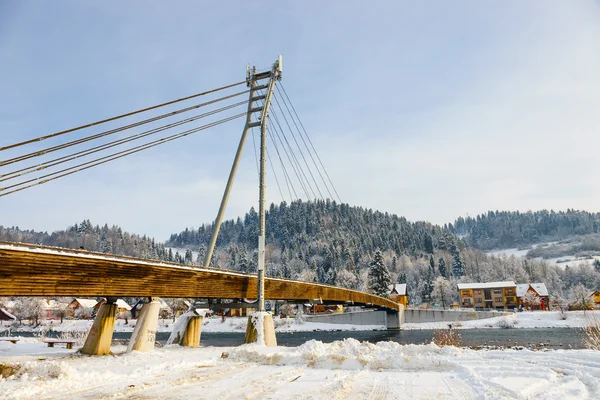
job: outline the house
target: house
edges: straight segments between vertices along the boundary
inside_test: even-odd
[[[126,313],[130,311],[131,311],[132,307],[127,304],[123,299],[119,299],[116,301],[117,309],[117,317],[121,317],[125,318],[127,314]],[[107,300],[104,298],[97,302],[94,306],[94,311],[97,312],[102,304],[105,304]]]
[[[403,304],[406,308],[408,301],[406,290],[406,284],[395,283],[389,286],[389,292],[390,299],[398,303]]]
[[[590,296],[592,297],[595,309],[596,308],[600,308],[600,291],[593,291]]]
[[[550,310],[550,305],[549,294],[547,289],[544,283],[532,283],[528,284],[517,284],[517,297],[518,307],[521,308],[523,307],[532,310]],[[529,292],[536,296],[539,300],[539,304],[527,304],[523,301],[523,297]]]
[[[0,321],[13,321],[17,319],[16,317],[3,308],[0,308]]]
[[[173,317],[173,311],[163,299],[159,297],[158,301],[160,302],[159,314],[159,318],[164,319]],[[131,310],[131,318],[136,319],[143,306],[146,302],[146,299],[141,299],[131,307],[130,312]]]
[[[503,281],[499,282],[471,283],[457,284],[459,295],[459,303],[460,307],[471,308],[478,310],[502,310],[513,309],[517,307],[517,299],[516,295],[517,285],[512,281]]]
[[[69,308],[70,303],[66,303],[51,299],[44,300],[45,320],[56,320],[60,319],[60,320],[69,314]]]
[[[86,318],[91,318],[94,308],[98,301],[91,299],[74,298],[67,308],[67,315],[71,317]]]

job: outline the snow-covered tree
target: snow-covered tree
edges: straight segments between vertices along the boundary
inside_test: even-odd
[[[26,320],[34,321],[36,325],[41,321],[45,319],[46,308],[46,304],[44,300],[37,298],[29,298],[18,298],[15,302],[14,308],[15,314],[19,321]]]
[[[459,251],[456,245],[452,244],[451,249],[451,253],[453,258],[452,261],[452,270],[454,277],[458,279],[459,278],[463,276],[463,274],[464,268],[462,259]]]
[[[438,276],[434,282],[433,290],[431,294],[434,300],[442,305],[442,308],[446,308],[450,302],[452,297],[452,293],[451,284],[448,280],[441,276]]]
[[[369,288],[375,295],[386,297],[389,295],[389,287],[392,283],[391,275],[388,269],[383,262],[383,257],[381,251],[377,250],[371,262],[368,274]]]
[[[248,273],[250,269],[249,262],[246,256],[246,254],[243,254],[240,259],[238,264],[240,273],[241,272]]]
[[[583,310],[587,310],[593,307],[593,300],[590,295],[590,291],[582,284],[578,284],[572,288],[570,297],[572,301],[576,308]]]
[[[438,263],[438,268],[439,272],[442,277],[446,278],[448,277],[447,272],[446,265],[445,261],[443,257],[440,257]]]
[[[357,289],[359,285],[359,280],[357,276],[353,273],[346,269],[340,269],[336,275],[336,279],[334,284],[337,286],[343,287],[351,289]]]
[[[527,309],[531,310],[533,307],[538,306],[541,302],[540,298],[535,293],[531,291],[527,291],[522,297],[521,300]]]

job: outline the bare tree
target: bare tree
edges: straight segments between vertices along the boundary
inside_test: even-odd
[[[523,295],[521,300],[524,305],[526,305],[526,308],[530,310],[535,306],[539,305],[541,302],[540,298],[533,292],[532,291],[528,291]]]
[[[442,308],[446,308],[450,300],[451,296],[451,291],[450,282],[442,276],[438,276],[434,282],[434,288],[433,286],[432,296],[435,301],[441,303]]]
[[[593,301],[589,290],[581,283],[574,286],[571,290],[571,299],[576,308],[580,309],[585,311],[593,307]]]

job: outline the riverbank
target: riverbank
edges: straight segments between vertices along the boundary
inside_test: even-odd
[[[418,323],[406,323],[402,325],[402,330],[437,329],[446,329],[450,325],[458,329],[477,329],[498,328],[511,329],[556,328],[583,328],[588,324],[591,318],[595,318],[600,321],[600,310],[594,310],[592,311],[570,311],[562,313],[558,311],[531,311],[518,312],[510,315],[478,320],[448,322],[442,321],[438,322]]]
[[[519,350],[477,350],[433,345],[402,345],[391,342],[369,343],[348,339],[329,343],[312,340],[300,346],[268,348],[251,345],[232,347],[205,347],[194,349],[170,346],[147,353],[123,353],[125,346],[113,346],[114,356],[92,357],[82,356],[71,350],[46,348],[40,343],[1,344],[2,364],[11,365],[11,376],[0,380],[0,399],[125,397],[186,399],[195,398],[241,399],[248,398],[343,398],[399,399],[404,398],[427,399],[431,398],[460,399],[493,398],[600,399],[600,352],[588,350],[559,350],[541,351]],[[29,347],[28,352],[16,354],[16,348]]]

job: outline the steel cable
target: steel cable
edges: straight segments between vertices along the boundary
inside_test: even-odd
[[[212,104],[238,96],[249,92],[249,90],[239,92],[226,96],[192,106],[179,110],[157,116],[149,119],[136,122],[125,126],[102,132],[97,134],[82,138],[34,152],[6,160],[0,162],[0,166],[11,164],[59,150],[106,136],[148,123],[152,122],[175,115]]]
[[[4,174],[0,174],[0,182],[12,179],[45,169],[95,153],[154,134],[170,128],[178,126],[227,110],[249,103],[246,101],[240,102],[201,114],[160,127],[149,130],[98,146],[90,148],[42,163]]]
[[[181,98],[160,104],[142,109],[117,116],[88,124],[62,131],[52,134],[44,136],[7,146],[0,147],[0,151],[2,151],[24,145],[44,140],[61,135],[108,122],[144,112],[183,101],[202,96],[247,83],[245,79],[244,81],[239,82],[189,96]]]
[[[80,164],[49,174],[30,180],[6,187],[0,189],[0,197],[2,197],[28,188],[46,183],[50,181],[82,171],[138,152],[184,137],[196,132],[207,129],[212,127],[241,117],[248,114],[245,112],[215,122],[185,131],[151,142],[125,150],[97,159]],[[35,182],[40,181],[29,185],[6,192],[6,190],[17,186],[21,186],[27,183]],[[61,174],[52,178],[39,181],[40,179],[52,176],[57,174]],[[69,172],[68,171],[79,167],[84,167]]]
[[[313,144],[311,139],[307,132],[292,103],[286,91],[284,86],[280,83],[280,85],[284,94],[288,100],[291,106],[293,111],[297,118],[316,156],[326,176],[329,181],[334,192],[338,198],[341,204],[341,199],[324,165]]]

